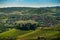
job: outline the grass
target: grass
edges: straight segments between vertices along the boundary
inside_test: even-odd
[[[23,31],[15,29],[11,29],[11,30],[1,33],[0,32],[0,37],[4,37],[2,38],[7,37],[17,37],[18,35],[22,35],[31,31]]]
[[[26,31],[22,30],[12,29],[8,31],[1,33],[0,32],[0,37],[16,37],[18,39],[16,40],[20,39],[18,40],[22,39],[20,40],[24,39],[25,40],[25,39],[30,40],[31,39],[32,40],[36,40],[38,36],[42,36],[46,38],[48,40],[55,38],[60,37],[60,32],[54,29],[55,28],[49,28],[51,29],[47,28],[48,29],[44,28],[42,29],[38,28],[35,30]],[[58,26],[58,28],[59,28],[59,27]]]
[[[28,33],[26,33],[22,35],[18,36],[18,37],[22,38],[32,34],[40,30],[34,30],[36,31],[32,31]]]
[[[13,29],[2,33],[0,33],[0,37],[16,37],[19,33],[19,31],[15,29]]]
[[[34,31],[30,32],[23,35],[18,36],[18,38],[23,39],[24,38],[25,39],[29,39],[34,40],[32,39],[37,39],[38,36],[43,36],[48,39],[50,39],[58,36],[59,34],[60,36],[60,32],[59,32],[55,30],[47,29],[48,30],[44,29],[37,29]]]

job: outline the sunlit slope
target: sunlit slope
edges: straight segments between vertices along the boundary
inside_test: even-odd
[[[1,33],[0,34],[0,38],[3,37],[3,38],[6,37],[14,37],[18,39],[16,40],[21,39],[22,40],[22,39],[26,40],[25,39],[27,40],[32,39],[37,39],[38,36],[43,36],[47,39],[50,39],[55,38],[59,36],[60,36],[60,32],[54,29],[50,28],[41,28],[43,29],[38,28],[35,30],[30,31],[32,30],[28,31],[26,31],[14,29]]]
[[[59,36],[60,32],[56,31],[57,30],[45,29],[41,29],[39,28],[31,32],[21,35],[17,37],[17,40],[20,39],[22,40],[27,39],[25,40],[33,39],[37,39],[38,36],[42,36],[46,38],[48,40],[48,39],[57,38]]]
[[[22,35],[31,31],[23,31],[15,29],[13,29],[2,33],[0,33],[0,37],[4,37],[2,38],[7,37],[17,37],[18,35]]]
[[[21,32],[15,29],[13,29],[2,33],[0,33],[0,37],[15,37]]]

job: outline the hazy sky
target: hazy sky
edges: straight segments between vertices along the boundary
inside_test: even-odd
[[[0,7],[40,7],[53,6],[60,6],[60,0],[0,0]]]

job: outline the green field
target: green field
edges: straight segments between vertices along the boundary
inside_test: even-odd
[[[25,34],[30,32],[32,31],[24,31],[15,29],[11,29],[11,30],[1,33],[0,34],[0,40],[2,37],[2,39],[10,37],[8,38],[17,38],[17,36]]]
[[[60,35],[60,32],[56,31],[57,30],[45,29],[36,29],[35,31],[28,33],[27,33],[23,35],[17,37],[21,39],[21,38],[24,39],[22,38],[26,39],[30,40],[28,39],[34,40],[32,39],[37,39],[38,36],[43,36],[48,40],[48,39],[57,38],[58,36],[59,34],[60,37],[59,33]]]
[[[60,37],[60,32],[56,30],[52,29],[54,28],[48,28],[46,27],[41,29],[39,28],[38,28],[35,30],[26,31],[22,30],[12,29],[8,31],[1,33],[0,34],[0,38],[4,38],[9,37],[15,38],[15,40],[36,40],[38,36],[42,36],[46,38],[46,40],[50,40]]]

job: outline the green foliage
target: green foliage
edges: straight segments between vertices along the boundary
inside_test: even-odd
[[[21,39],[24,38],[24,39],[27,38],[27,39],[30,39],[33,40],[33,39],[37,39],[38,36],[44,36],[48,40],[50,39],[53,40],[54,38],[60,38],[60,21],[59,20],[60,19],[59,15],[60,16],[59,12],[60,13],[60,7],[45,7],[45,8],[26,8],[26,7],[23,7],[23,8],[22,7],[0,8],[0,38],[2,38],[2,39],[0,39],[0,40],[3,40],[3,39],[5,40],[15,40],[15,38],[19,37],[18,38],[21,38]],[[28,32],[27,30],[18,30],[22,28],[24,29],[25,28],[25,29],[34,29],[34,30],[29,30]],[[48,26],[51,26],[51,27],[47,28]],[[44,28],[40,28],[40,27],[44,27]],[[56,25],[56,24],[59,24],[59,25]],[[7,39],[4,39],[4,38],[7,38]],[[56,26],[54,26],[55,24]],[[21,24],[22,24],[22,27]],[[16,28],[19,28],[19,29]],[[46,29],[45,28],[46,27]],[[57,11],[56,11],[57,10]],[[38,28],[37,27],[38,27]],[[36,28],[37,28],[37,29]],[[35,30],[36,29],[36,30]],[[10,39],[9,39],[10,38]]]

